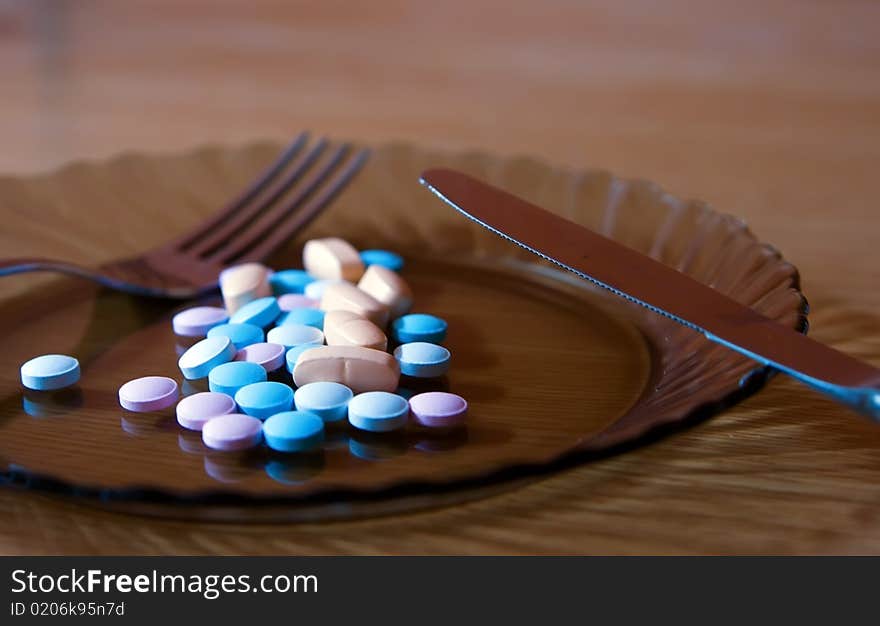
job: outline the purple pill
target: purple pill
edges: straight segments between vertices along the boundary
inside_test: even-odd
[[[455,394],[444,392],[426,392],[413,396],[409,401],[411,414],[416,422],[424,426],[432,428],[448,428],[460,425],[465,421],[468,405],[463,398]]]
[[[176,411],[178,424],[189,430],[201,431],[205,423],[212,418],[232,413],[236,410],[236,405],[232,397],[222,393],[210,392],[201,392],[183,398],[177,405]]]
[[[207,421],[202,428],[202,438],[205,445],[213,449],[227,451],[234,451],[247,449],[258,445],[262,439],[262,420],[243,414],[233,413],[215,417]]]
[[[129,381],[120,387],[118,394],[120,405],[127,410],[135,412],[147,412],[160,410],[174,405],[178,397],[178,386],[175,380],[160,376],[148,376]]]
[[[181,336],[194,337],[204,337],[209,329],[213,327],[228,321],[228,315],[225,308],[209,306],[201,306],[182,310],[171,319],[174,333]]]
[[[255,343],[238,350],[234,358],[235,361],[244,361],[256,363],[260,365],[268,372],[272,372],[282,367],[285,363],[285,358],[286,348],[280,344],[268,343]]]
[[[318,300],[299,294],[285,294],[278,297],[277,300],[278,305],[281,311],[288,312],[298,308],[319,308],[320,303]]]

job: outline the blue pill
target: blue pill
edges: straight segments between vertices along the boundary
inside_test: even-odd
[[[306,344],[321,345],[324,343],[324,334],[320,329],[310,326],[294,323],[290,323],[281,326],[277,326],[269,330],[267,334],[267,342],[283,345],[287,348]]]
[[[178,362],[179,367],[185,378],[192,380],[206,377],[213,368],[219,365],[230,361],[234,358],[236,350],[231,340],[224,336],[214,336],[202,340],[193,345],[182,354]]]
[[[239,389],[247,385],[267,380],[267,374],[265,369],[257,363],[244,361],[235,361],[223,364],[212,369],[208,375],[209,391],[221,393],[231,396],[235,396]]]
[[[279,316],[281,311],[275,297],[264,297],[247,303],[235,312],[230,318],[230,323],[242,324],[243,323],[251,324],[264,328],[272,324]]]
[[[390,251],[378,249],[362,250],[360,254],[361,259],[365,266],[374,265],[379,265],[391,270],[398,272],[403,268],[404,260],[400,255]]]
[[[323,441],[324,433],[324,424],[321,418],[310,412],[296,410],[277,413],[267,418],[263,424],[263,436],[268,446],[273,449],[284,452],[305,452],[313,450],[320,446]]]
[[[236,392],[234,398],[239,407],[245,414],[262,419],[266,419],[272,415],[290,410],[293,405],[293,391],[288,385],[273,381],[264,381],[250,384],[243,387]]]
[[[34,390],[57,390],[74,384],[80,379],[80,366],[78,360],[71,356],[56,354],[49,354],[36,357],[26,362],[21,366],[20,371],[22,384],[27,388]]]
[[[281,315],[275,322],[276,326],[280,326],[291,323],[309,326],[323,330],[325,312],[319,309],[313,308],[295,308]]]
[[[256,343],[262,343],[264,340],[264,331],[258,326],[247,323],[226,323],[214,327],[208,330],[207,337],[227,337],[230,339],[237,350]]]
[[[392,324],[392,334],[395,340],[400,343],[421,342],[440,343],[445,339],[448,325],[443,319],[429,314],[414,313],[397,318]]]
[[[297,410],[311,412],[318,416],[325,422],[334,422],[346,418],[348,404],[354,393],[345,385],[335,382],[312,382],[304,385],[296,390],[294,397],[294,403]]]
[[[437,344],[425,342],[412,342],[400,345],[394,351],[394,356],[400,366],[401,374],[419,378],[432,378],[441,376],[448,371],[451,354],[449,350]]]
[[[317,280],[304,270],[298,269],[289,269],[275,272],[269,278],[269,283],[273,290],[273,293],[277,296],[290,293],[299,294],[303,293],[306,285]]]
[[[296,364],[298,357],[304,352],[310,349],[320,347],[319,345],[313,344],[303,344],[294,346],[287,350],[286,355],[287,368],[290,373],[292,373]]]
[[[395,430],[405,427],[409,413],[409,405],[406,399],[398,395],[381,391],[360,393],[348,403],[348,414],[349,422],[356,428],[371,432],[386,432]]]

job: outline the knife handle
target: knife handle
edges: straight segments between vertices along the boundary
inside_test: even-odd
[[[880,370],[850,356],[781,325],[767,319],[768,323],[761,332],[770,333],[781,349],[776,351],[780,357],[772,359],[751,352],[734,343],[726,341],[707,332],[703,333],[707,338],[772,367],[798,380],[809,387],[827,395],[875,421],[880,422]],[[817,370],[816,363],[823,364]]]

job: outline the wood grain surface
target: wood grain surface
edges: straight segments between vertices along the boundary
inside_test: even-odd
[[[0,2],[0,66],[6,87],[0,93],[0,169],[9,172],[39,172],[80,157],[100,157],[126,150],[170,151],[206,143],[234,144],[262,137],[282,140],[303,126],[367,141],[404,138],[442,146],[531,154],[574,167],[596,167],[656,181],[677,195],[700,198],[746,219],[761,239],[775,243],[800,270],[811,308],[811,335],[880,366],[877,176],[880,153],[880,5],[860,1],[652,3],[516,2],[419,3],[53,2]],[[45,496],[0,490],[0,552],[7,553],[688,553],[880,553],[880,428],[780,377],[763,392],[717,418],[645,448],[568,471],[501,496],[437,511],[345,523],[289,525],[206,525],[111,514]],[[24,217],[0,207],[5,224]]]

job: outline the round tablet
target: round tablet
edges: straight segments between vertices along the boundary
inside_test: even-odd
[[[168,377],[156,376],[148,376],[129,381],[120,387],[118,393],[120,405],[127,410],[135,412],[148,412],[160,410],[174,405],[178,398],[178,386],[176,381]]]
[[[316,280],[304,270],[298,269],[288,269],[274,272],[269,278],[269,283],[272,288],[275,295],[278,296],[286,294],[302,294],[305,286]]]
[[[316,300],[320,302],[327,287],[334,284],[349,282],[339,279],[326,279],[322,280],[317,280],[307,285],[304,289],[304,295],[311,299]]]
[[[213,449],[228,451],[244,450],[258,445],[262,439],[262,422],[258,419],[244,414],[232,413],[215,417],[207,421],[202,428],[202,439],[206,446]]]
[[[322,443],[324,432],[324,423],[317,415],[304,411],[288,411],[275,414],[267,418],[263,424],[263,436],[268,446],[273,449],[284,452],[307,452],[315,449]]]
[[[188,430],[201,431],[205,423],[211,418],[235,412],[236,406],[232,397],[223,393],[207,392],[201,392],[186,397],[179,401],[176,408],[177,421],[180,425]]]
[[[394,351],[394,356],[400,366],[401,374],[419,378],[432,378],[441,376],[448,371],[451,354],[448,349],[434,343],[420,342],[412,342],[400,345]]]
[[[286,358],[287,368],[290,373],[293,373],[297,360],[301,354],[310,349],[319,347],[321,347],[315,344],[303,344],[291,347],[286,353]]]
[[[400,255],[390,251],[378,249],[362,250],[360,256],[365,266],[374,265],[379,265],[387,268],[393,271],[399,271],[403,268],[404,260]]]
[[[217,336],[207,338],[198,342],[185,351],[178,361],[179,368],[185,377],[190,380],[204,378],[216,366],[229,361],[234,357],[236,350],[231,340],[224,336]]]
[[[34,390],[57,390],[74,384],[80,379],[80,366],[77,359],[66,355],[50,354],[36,357],[25,362],[20,369],[21,382],[26,388]]]
[[[229,319],[225,308],[210,306],[199,306],[186,309],[175,314],[171,321],[174,333],[181,336],[194,337],[204,337],[211,328],[224,323]]]
[[[273,381],[265,381],[250,384],[238,390],[234,397],[235,401],[244,413],[261,419],[265,419],[274,414],[290,410],[293,405],[293,391],[288,385]]]
[[[267,371],[259,364],[242,361],[232,361],[218,366],[212,369],[208,376],[209,386],[210,391],[234,396],[238,390],[247,385],[267,380]]]
[[[325,312],[317,308],[299,307],[283,313],[276,321],[276,326],[280,326],[291,323],[309,326],[319,329],[323,329]]]
[[[251,324],[264,328],[272,324],[281,312],[275,297],[262,297],[245,304],[234,313],[230,318],[230,323],[243,324]]]
[[[358,394],[348,403],[348,415],[349,421],[353,426],[362,430],[373,432],[388,432],[404,427],[407,421],[409,410],[409,405],[406,399],[398,395],[382,391],[374,391]]]
[[[294,323],[290,323],[270,329],[267,334],[267,341],[283,345],[288,348],[305,344],[320,345],[324,343],[324,336],[321,330],[312,326]]]
[[[318,308],[320,305],[320,301],[303,295],[295,294],[286,294],[278,297],[277,302],[281,311],[283,312],[290,311],[297,308]]]
[[[241,361],[257,363],[261,366],[268,372],[272,372],[282,367],[285,362],[285,347],[279,344],[261,342],[252,344],[238,350],[234,358],[235,361]]]
[[[447,322],[440,318],[429,314],[414,313],[397,318],[392,324],[392,335],[398,343],[421,342],[440,343],[445,339],[447,331]]]
[[[411,412],[415,421],[424,426],[434,428],[447,428],[457,426],[463,423],[467,415],[468,404],[462,397],[455,394],[444,392],[426,392],[413,396],[409,401]]]
[[[207,331],[207,337],[228,337],[232,342],[237,351],[238,350],[252,344],[263,342],[265,338],[262,328],[253,324],[243,323],[225,323],[214,327]]]
[[[298,388],[294,394],[294,404],[297,410],[311,412],[318,416],[325,422],[334,422],[346,418],[348,404],[354,395],[351,389],[342,384],[334,382],[312,382]]]

